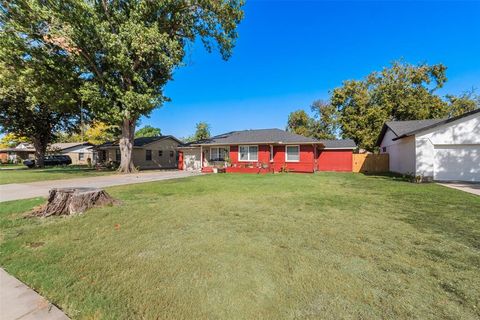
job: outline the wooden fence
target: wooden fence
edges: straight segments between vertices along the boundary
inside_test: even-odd
[[[372,173],[381,173],[389,171],[389,154],[353,154],[353,172]]]

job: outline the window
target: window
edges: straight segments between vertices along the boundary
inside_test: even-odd
[[[174,156],[174,151],[170,151],[170,157],[173,158]]]
[[[121,154],[120,149],[116,149],[115,152],[115,160],[118,162],[122,161],[121,160]]]
[[[161,157],[163,156],[163,150],[159,150],[158,152],[158,156]]]
[[[239,161],[258,161],[258,146],[239,146]]]
[[[274,158],[274,149],[273,145],[270,145],[270,162],[273,162]]]
[[[386,152],[386,147],[382,147],[382,152],[386,153],[384,152]]]
[[[84,160],[84,153],[79,153],[78,156],[78,160],[80,161]]]
[[[289,162],[298,162],[300,159],[300,147],[298,146],[286,146],[286,161]]]
[[[152,150],[146,150],[146,161],[151,161],[152,159]]]
[[[227,158],[228,158],[229,149],[225,147],[213,147],[211,148],[210,149],[210,160],[213,161],[223,161]]]

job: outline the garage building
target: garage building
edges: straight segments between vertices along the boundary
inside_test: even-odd
[[[426,180],[449,181],[461,181],[480,182],[480,108],[457,117],[446,119],[436,119],[409,121],[396,121],[386,122],[377,141],[381,153],[389,153],[390,171],[405,174],[412,174],[422,177]]]

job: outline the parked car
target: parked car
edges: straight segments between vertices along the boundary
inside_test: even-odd
[[[44,165],[47,166],[51,166],[68,165],[72,163],[70,156],[66,155],[52,155],[48,156],[44,156]],[[23,164],[29,168],[33,168],[35,165],[35,160],[30,159],[28,160],[23,161]]]

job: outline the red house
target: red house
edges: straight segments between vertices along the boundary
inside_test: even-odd
[[[255,130],[236,131],[218,135],[206,140],[192,142],[179,147],[179,169],[186,170],[201,170],[205,172],[211,172],[217,170],[224,170],[228,172],[261,173],[286,171],[291,172],[338,171],[352,171],[352,153],[356,146],[353,140],[319,140],[284,131],[279,129],[261,129]]]

